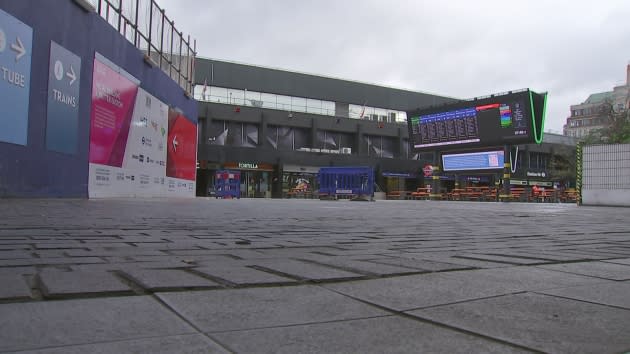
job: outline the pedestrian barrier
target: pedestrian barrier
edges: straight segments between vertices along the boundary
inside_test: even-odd
[[[240,199],[240,171],[220,170],[216,172],[215,177],[214,190],[215,188],[215,198],[230,199],[235,198]]]
[[[319,195],[320,199],[339,199],[348,198],[354,200],[373,200],[374,194],[374,170],[370,167],[324,167],[319,170],[318,178],[319,182]]]

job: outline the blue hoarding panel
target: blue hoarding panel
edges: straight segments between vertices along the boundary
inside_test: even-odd
[[[51,40],[50,52],[46,132],[46,145],[49,150],[70,154],[76,154],[78,142],[78,127],[80,86],[81,58]]]
[[[0,141],[23,145],[27,144],[29,102],[31,70],[32,44],[32,28],[0,9],[0,106],[3,112],[0,116]]]

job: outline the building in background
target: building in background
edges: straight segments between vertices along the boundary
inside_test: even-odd
[[[567,119],[563,129],[563,134],[580,139],[584,139],[590,135],[608,127],[611,123],[611,112],[617,113],[626,111],[630,106],[630,63],[627,67],[627,75],[625,85],[621,85],[614,87],[612,91],[591,94],[584,102],[570,106],[570,115]]]
[[[285,197],[298,196],[311,197],[318,187],[316,176],[320,167],[335,166],[372,166],[375,170],[379,187],[384,190],[415,189],[423,158],[412,153],[409,148],[405,111],[426,105],[435,105],[453,101],[453,98],[350,81],[229,62],[198,58],[196,64],[196,86],[194,96],[199,103],[198,195],[211,195],[216,170],[225,169],[241,170],[241,197]]]
[[[212,195],[216,172],[225,169],[240,171],[240,197],[267,198],[316,197],[318,168],[332,166],[369,166],[374,168],[376,185],[384,192],[401,191],[413,191],[426,184],[422,169],[425,165],[438,163],[438,156],[432,152],[417,154],[410,149],[406,112],[420,107],[445,104],[456,100],[448,97],[345,80],[202,58],[196,60],[195,90],[194,97],[198,100],[199,130],[197,184],[197,196]],[[555,183],[573,183],[575,167],[571,162],[575,155],[575,139],[559,136],[545,135],[542,145],[522,145],[513,152],[519,156],[513,175],[516,183],[531,185],[535,184],[551,186]],[[496,176],[470,173],[462,176],[444,176],[444,189],[454,182],[455,177],[461,179],[461,185],[472,184],[494,185]]]

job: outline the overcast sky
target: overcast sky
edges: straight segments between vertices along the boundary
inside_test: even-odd
[[[523,88],[549,92],[546,131],[561,132],[571,104],[581,103],[592,93],[610,91],[617,85],[625,84],[627,66],[630,60],[630,0],[583,1],[527,0],[516,1],[484,0],[413,1],[383,0],[158,0],[177,28],[197,40],[198,56],[314,74],[460,98],[469,98]]]

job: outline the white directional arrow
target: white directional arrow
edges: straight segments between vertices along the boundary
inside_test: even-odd
[[[19,37],[16,37],[16,43],[11,44],[11,49],[15,51],[17,54],[15,59],[16,63],[22,56],[26,54],[26,49],[25,49],[23,44]]]
[[[174,152],[176,152],[178,144],[177,139],[176,141],[176,137],[175,135],[172,141],[173,148]]]
[[[71,85],[75,82],[76,78],[75,72],[74,71],[72,65],[70,65],[70,69],[66,74],[67,77],[71,79],[69,84]]]

